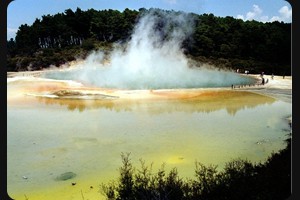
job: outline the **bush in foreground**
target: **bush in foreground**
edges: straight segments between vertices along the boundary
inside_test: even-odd
[[[130,158],[130,153],[122,153],[121,155],[123,166],[119,168],[120,174],[119,179],[110,183],[101,185],[101,192],[110,200],[203,200],[242,200],[252,199],[259,200],[283,200],[288,198],[291,194],[291,139],[288,139],[286,148],[270,156],[265,163],[253,164],[247,160],[237,159],[231,161],[227,163],[222,171],[218,172],[215,165],[206,166],[199,162],[195,162],[195,178],[184,180],[178,176],[177,168],[173,168],[168,174],[164,169],[164,165],[159,169],[157,173],[152,173],[152,165],[146,166],[144,161],[140,159],[141,165],[140,169],[136,170],[132,165]]]

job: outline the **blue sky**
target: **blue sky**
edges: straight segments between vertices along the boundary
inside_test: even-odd
[[[7,39],[14,38],[19,26],[22,24],[26,24],[31,25],[36,19],[48,14],[53,15],[57,13],[62,12],[69,8],[75,11],[77,7],[81,8],[83,11],[92,8],[97,10],[110,9],[116,9],[122,11],[126,8],[138,10],[140,8],[159,8],[167,10],[172,10],[188,12],[192,12],[197,14],[210,13],[220,17],[231,16],[235,18],[239,18],[245,20],[255,20],[264,22],[281,21],[290,23],[292,20],[292,7],[287,1],[283,0],[15,0],[9,4],[7,11]]]

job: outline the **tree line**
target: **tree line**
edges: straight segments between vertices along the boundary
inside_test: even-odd
[[[85,11],[78,8],[75,11],[68,9],[63,12],[52,15],[43,15],[41,19],[37,18],[32,25],[22,24],[17,31],[15,39],[11,39],[7,42],[8,54],[8,71],[29,70],[48,67],[52,64],[57,66],[64,63],[75,59],[79,55],[84,57],[90,51],[94,49],[103,49],[109,50],[114,42],[126,43],[129,39],[135,25],[141,16],[153,10],[160,10],[156,13],[167,12],[175,13],[179,11],[169,11],[152,8],[148,10],[144,8],[137,10],[131,10],[127,8],[123,11],[114,10],[110,9],[106,10],[101,10],[89,9]],[[204,14],[200,15],[193,13],[187,13],[194,18],[193,26],[194,30],[191,36],[183,42],[182,46],[185,50],[185,54],[196,60],[206,62],[211,62],[216,65],[234,68],[246,69],[252,72],[258,72],[262,70],[270,73],[290,75],[291,71],[291,23],[278,22],[278,21],[265,23],[254,21],[245,21],[231,17],[218,17],[211,14]]]

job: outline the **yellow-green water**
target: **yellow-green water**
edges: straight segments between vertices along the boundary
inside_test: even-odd
[[[118,179],[118,169],[121,165],[121,153],[131,152],[130,157],[135,167],[140,168],[139,158],[145,160],[147,165],[153,163],[154,173],[165,162],[167,170],[176,167],[180,177],[192,178],[194,174],[195,161],[218,165],[221,170],[225,163],[236,158],[243,158],[255,162],[265,161],[270,154],[286,147],[284,142],[290,129],[286,120],[291,114],[291,104],[269,97],[249,92],[221,90],[206,98],[199,96],[176,99],[134,99],[130,100],[116,99],[90,100],[56,99],[23,95],[25,83],[8,84],[7,131],[7,180],[7,192],[13,199],[47,200],[65,199],[63,200],[104,199],[99,190],[99,184]],[[70,171],[78,174],[75,178],[64,181],[56,181],[55,178],[61,174]]]

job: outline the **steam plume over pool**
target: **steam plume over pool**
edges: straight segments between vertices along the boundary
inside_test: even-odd
[[[226,87],[234,84],[249,84],[255,81],[251,78],[245,77],[229,71],[216,70],[206,65],[197,66],[184,55],[181,43],[193,33],[193,21],[192,16],[184,13],[170,13],[151,9],[148,13],[141,17],[136,25],[129,41],[125,47],[116,47],[109,56],[108,63],[104,62],[104,53],[100,51],[94,51],[82,62],[78,63],[72,68],[62,71],[48,71],[44,76],[48,78],[79,81],[85,84],[109,88],[132,89],[161,89],[184,88]]]

